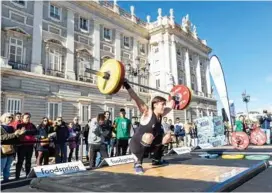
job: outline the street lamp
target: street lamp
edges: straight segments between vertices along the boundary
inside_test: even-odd
[[[250,100],[250,95],[246,94],[246,90],[243,94],[242,92],[242,96],[243,102],[247,103],[246,104],[246,109],[248,118],[249,118],[248,109],[248,104]]]
[[[140,65],[140,59],[141,58],[137,57],[135,59],[135,66],[131,65],[132,64],[127,64],[127,72],[129,76],[134,76],[134,77],[138,76],[142,77],[145,76],[145,77],[149,75],[149,65],[150,65],[149,63],[142,67]]]

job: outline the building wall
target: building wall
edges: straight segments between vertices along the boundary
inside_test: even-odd
[[[42,18],[41,25],[42,29],[41,56],[41,65],[43,69],[41,73],[32,71],[32,50],[37,44],[33,43],[33,29],[38,27],[33,25],[34,21],[34,1],[27,2],[25,7],[20,7],[10,1],[3,1],[2,6],[2,12],[1,57],[8,58],[10,36],[22,39],[24,48],[23,63],[27,67],[22,70],[20,64],[16,64],[18,71],[2,68],[2,89],[3,93],[1,113],[5,112],[7,105],[7,99],[11,97],[22,99],[22,111],[33,111],[32,119],[38,123],[43,116],[48,116],[48,102],[54,102],[61,103],[62,115],[64,119],[71,120],[75,116],[80,116],[80,104],[90,104],[90,116],[94,116],[112,106],[114,117],[118,115],[121,107],[133,109],[133,115],[139,115],[137,108],[125,92],[121,91],[111,97],[101,95],[96,88],[95,83],[82,82],[77,79],[79,62],[78,57],[79,50],[86,49],[91,57],[90,61],[97,69],[105,57],[119,59],[127,68],[128,64],[135,65],[138,56],[143,67],[150,63],[150,75],[146,81],[151,87],[156,87],[156,79],[160,80],[160,90],[167,90],[169,74],[173,74],[176,80],[182,79],[182,84],[189,86],[187,79],[197,75],[196,66],[199,58],[202,64],[199,68],[202,86],[202,95],[198,94],[198,83],[196,79],[192,102],[187,111],[174,111],[167,116],[173,119],[180,117],[184,122],[187,117],[194,117],[201,111],[209,108],[209,113],[216,112],[216,100],[210,97],[209,86],[206,75],[209,56],[209,51],[186,36],[177,27],[169,28],[158,21],[146,24],[134,22],[130,14],[124,14],[120,8],[119,16],[111,9],[104,6],[105,2],[62,2],[52,2],[44,1],[42,7]],[[49,65],[48,45],[59,46],[63,51],[63,70],[64,78],[58,78],[46,73]],[[71,66],[72,61],[67,61],[67,56],[72,54],[74,59],[72,69],[76,75],[76,80],[71,81],[64,79],[67,75],[66,68]],[[49,16],[50,3],[60,7],[61,19],[57,21]],[[79,17],[88,19],[88,32],[82,31],[79,27]],[[70,40],[66,34],[74,34],[74,51],[70,52],[71,48],[67,46]],[[71,23],[67,18],[69,10],[73,11],[73,24],[74,32],[69,31]],[[110,42],[104,38],[104,27],[112,29]],[[147,104],[151,100],[149,93],[138,93]],[[129,48],[124,47],[124,36],[129,37]],[[140,44],[146,44],[145,54],[140,53]],[[186,60],[186,50],[193,58],[192,62]],[[59,41],[59,45],[48,44],[48,40]],[[140,82],[140,77],[129,78],[136,82]],[[186,62],[192,67],[194,71],[187,70]],[[11,27],[20,31],[19,33],[6,29]],[[181,56],[176,55],[177,49],[181,50]],[[158,54],[153,50],[156,45],[159,50]],[[168,17],[164,17],[163,21],[168,21]],[[140,88],[132,87],[138,92]],[[166,31],[165,35],[161,31]],[[99,37],[94,35],[99,33]]]

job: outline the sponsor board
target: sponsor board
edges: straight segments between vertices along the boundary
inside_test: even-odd
[[[213,147],[213,145],[209,143],[205,143],[197,145],[202,149],[214,148]]]
[[[191,152],[191,148],[189,147],[181,147],[179,148],[174,148],[171,150],[175,151],[178,155],[187,154],[185,153],[190,153]]]
[[[132,163],[136,160],[135,159],[133,155],[125,155],[127,156],[122,156],[107,158],[103,160],[110,166],[112,166],[124,164]]]
[[[53,176],[62,175],[79,172],[82,171],[86,171],[86,169],[82,162],[80,161],[76,161],[78,162],[60,163],[62,164],[47,165],[34,167],[31,171],[28,176],[28,178],[37,177],[49,177]]]

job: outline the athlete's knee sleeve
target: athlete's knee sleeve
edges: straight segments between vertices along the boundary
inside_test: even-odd
[[[153,134],[149,133],[146,133],[142,136],[141,143],[143,146],[147,146],[147,147],[151,145],[154,139],[154,138]]]

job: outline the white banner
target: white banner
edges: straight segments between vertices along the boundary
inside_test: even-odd
[[[135,161],[135,159],[133,155],[127,155],[125,156],[121,156],[108,158],[104,159],[110,167],[111,166],[125,164],[131,163]]]
[[[230,110],[228,94],[227,90],[227,86],[226,84],[224,75],[221,64],[217,56],[212,56],[210,60],[210,72],[212,77],[222,104],[225,110],[229,120],[229,121],[232,126],[230,115]]]
[[[190,153],[191,152],[191,148],[189,147],[181,147],[179,148],[174,148],[171,150],[175,151],[178,155],[187,154],[185,153]]]
[[[33,168],[28,176],[29,177],[47,177],[61,175],[67,174],[74,173],[81,171],[86,171],[86,169],[82,162],[80,161],[76,161],[78,162],[71,162],[58,164],[50,165],[38,166]]]

